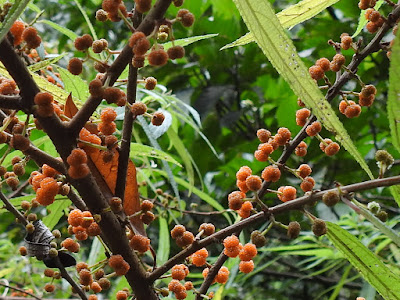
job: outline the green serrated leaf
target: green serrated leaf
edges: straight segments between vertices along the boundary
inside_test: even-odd
[[[172,157],[172,156],[165,152],[161,150],[145,145],[137,143],[131,143],[130,155],[131,159],[139,156],[151,157],[167,161],[179,166],[182,167],[182,165]]]
[[[360,272],[364,279],[368,281],[385,299],[392,299],[390,300],[400,299],[400,285],[397,283],[400,281],[400,277],[395,274],[388,268],[387,268],[377,256],[367,248],[355,237],[347,231],[335,224],[330,222],[326,222],[328,230],[327,235],[328,237],[334,245],[356,269]]]
[[[273,9],[268,1],[250,0],[234,0],[245,22],[250,30],[253,34],[257,43],[279,74],[286,80],[294,92],[313,112],[326,129],[335,134],[337,139],[344,147],[356,160],[367,173],[370,178],[373,179],[373,175],[365,161],[355,146],[343,125],[332,108],[310,76],[307,69],[297,53],[292,41],[289,39],[275,14]]]
[[[170,244],[168,224],[166,219],[162,217],[158,217],[159,225],[159,244],[157,252],[157,264],[160,265],[164,263],[168,260],[170,251]]]
[[[390,191],[396,202],[399,207],[400,207],[400,185],[397,185],[389,187]]]
[[[86,82],[79,76],[74,75],[72,74],[67,70],[63,68],[59,67],[56,68],[59,72],[61,77],[64,84],[64,88],[67,93],[71,92],[73,96],[74,96],[82,103],[86,101],[86,100],[89,96],[88,86]]]
[[[303,0],[298,3],[287,8],[276,14],[282,26],[290,29],[296,25],[305,21],[313,17],[318,14],[323,10],[339,1],[340,0]],[[253,34],[249,32],[235,41],[222,47],[220,50],[222,50],[233,47],[247,44],[251,42],[255,41]]]
[[[353,38],[360,34],[365,25],[369,22],[368,21],[365,17],[365,14],[366,10],[361,10],[358,24],[357,28],[355,32],[352,36],[352,38]],[[386,1],[382,0],[379,0],[374,7],[375,10],[379,10],[379,9],[383,4]]]
[[[29,72],[39,87],[41,91],[51,93],[56,101],[60,103],[64,104],[69,94],[68,92],[61,88],[51,83],[46,79],[33,72]],[[11,77],[5,68],[3,64],[0,63],[0,74],[3,76],[7,78],[11,78]],[[80,105],[79,101],[76,101],[77,106],[81,106]],[[75,97],[73,97],[73,100],[79,100]]]
[[[400,152],[400,88],[399,84],[400,76],[400,53],[399,32],[397,32],[392,49],[390,66],[389,71],[389,84],[387,106],[389,123],[391,132],[392,142],[398,152]]]
[[[32,72],[36,72],[47,67],[48,66],[57,62],[67,54],[68,53],[64,53],[62,54],[57,56],[53,58],[44,60],[34,64],[28,66],[28,69]]]
[[[57,197],[55,202],[46,207],[52,212],[46,216],[42,219],[43,223],[51,230],[56,226],[60,219],[64,214],[64,209],[68,207],[72,202],[64,197],[60,199],[61,198]]]
[[[46,24],[50,26],[61,33],[67,36],[72,40],[75,40],[78,36],[76,33],[65,27],[63,27],[49,20],[39,20],[38,23],[42,23]]]
[[[14,22],[18,19],[28,5],[31,0],[21,0],[19,1],[17,0],[11,7],[8,12],[4,21],[4,22],[1,23],[0,28],[0,40],[1,42],[12,26]]]

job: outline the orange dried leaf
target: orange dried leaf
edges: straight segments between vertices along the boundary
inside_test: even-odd
[[[78,111],[78,109],[74,102],[72,98],[72,94],[70,93],[66,100],[66,102],[64,108],[64,113],[67,117],[72,118]]]
[[[127,174],[123,206],[124,208],[125,214],[129,216],[134,214],[136,212],[140,211],[140,201],[139,197],[137,181],[136,176],[136,168],[133,162],[129,159]],[[105,163],[102,156],[106,153],[102,151],[98,151],[93,153],[89,153],[89,155],[94,164],[104,179],[112,194],[115,194],[115,190],[117,178],[118,163],[119,153],[115,152],[111,161]],[[141,234],[144,235],[144,230],[143,223],[140,219],[140,216],[130,217],[130,220],[135,229]]]

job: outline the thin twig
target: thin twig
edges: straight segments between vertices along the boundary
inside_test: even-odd
[[[125,113],[123,125],[123,130],[120,149],[119,153],[118,164],[117,179],[115,191],[115,195],[120,198],[124,201],[125,188],[127,172],[129,160],[132,132],[134,117],[129,107],[125,105]],[[127,87],[127,100],[129,104],[133,104],[136,100],[137,84],[137,68],[134,68],[131,63],[129,66],[128,84]]]
[[[5,195],[0,191],[0,198],[4,204],[6,209],[14,215],[19,221],[19,222],[25,226],[29,223],[28,222],[27,220],[23,215],[23,214],[16,209],[11,203]]]
[[[296,210],[300,209],[306,205],[322,198],[325,193],[332,191],[336,191],[338,189],[334,188],[323,191],[315,192],[281,204],[269,208],[267,212],[260,212],[240,221],[237,223],[224,228],[208,237],[194,243],[171,258],[163,265],[156,269],[148,275],[147,280],[152,283],[176,264],[184,260],[184,259],[198,250],[211,244],[222,241],[227,236],[239,232],[243,229],[248,227],[260,221],[267,219],[272,215],[286,213],[291,210]],[[372,189],[379,187],[395,185],[400,183],[400,175],[387,178],[370,180],[341,187],[341,191],[348,193]]]
[[[6,284],[0,281],[0,285],[8,288],[14,290],[21,292],[34,298],[34,299],[41,300],[43,299],[39,297],[21,288],[20,288]],[[3,299],[10,299],[10,297],[0,296],[0,300]],[[22,297],[19,298],[22,299],[26,299],[28,298]]]

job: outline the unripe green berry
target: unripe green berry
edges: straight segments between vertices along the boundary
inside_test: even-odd
[[[385,222],[387,221],[388,217],[388,215],[386,211],[381,210],[380,212],[376,214],[376,216],[380,221]]]
[[[259,231],[256,230],[251,233],[251,241],[257,248],[262,247],[266,244],[267,241],[265,236]]]
[[[375,155],[375,159],[379,162],[381,162],[388,166],[392,165],[394,161],[393,156],[385,150],[378,150]]]
[[[58,250],[54,248],[51,248],[49,251],[49,256],[52,257],[57,257],[58,255]]]
[[[317,236],[321,236],[325,234],[326,234],[327,230],[326,223],[322,219],[316,218],[313,223],[312,228],[313,233]]]
[[[26,226],[26,229],[28,233],[33,233],[35,229],[34,225],[32,223],[28,223]]]
[[[31,214],[28,214],[27,219],[29,222],[33,222],[37,220],[37,215],[33,213],[29,213]]]
[[[340,197],[338,192],[336,191],[328,191],[323,195],[322,200],[324,203],[326,205],[330,207],[334,206],[335,205],[340,201]]]
[[[298,237],[301,229],[300,223],[296,221],[293,221],[289,223],[288,228],[287,235],[290,239],[294,239]]]
[[[371,210],[371,213],[375,214],[375,215],[379,213],[381,209],[379,203],[378,203],[374,201],[371,202],[367,204],[369,205],[367,207],[370,212]]]
[[[21,207],[23,210],[28,211],[30,209],[31,205],[29,201],[25,201],[25,200],[21,202]]]

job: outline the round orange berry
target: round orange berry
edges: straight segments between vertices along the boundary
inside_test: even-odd
[[[239,264],[239,270],[243,273],[249,273],[253,271],[254,269],[254,264],[253,260],[249,260],[251,261],[241,261]]]

